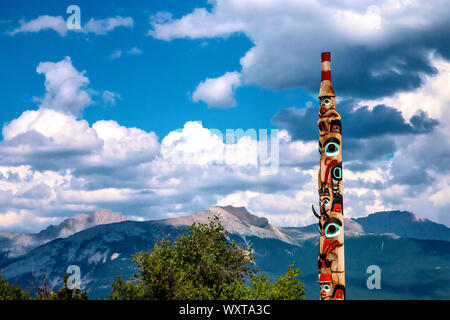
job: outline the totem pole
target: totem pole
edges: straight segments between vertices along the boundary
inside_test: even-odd
[[[342,174],[342,149],[341,126],[341,118],[335,107],[335,94],[332,86],[331,75],[330,52],[322,52],[321,57],[321,83],[319,95],[320,104],[319,119],[317,123],[319,130],[319,151],[321,156],[318,177],[318,185],[320,214],[318,214],[312,205],[313,214],[319,219],[319,233],[320,231],[318,266],[320,290],[320,300],[345,300],[345,276],[344,243],[343,195]]]

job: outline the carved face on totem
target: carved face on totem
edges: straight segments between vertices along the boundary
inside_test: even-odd
[[[325,187],[323,187],[319,189],[319,206],[321,215],[329,216],[329,215],[331,208],[332,203],[332,199],[329,188]]]
[[[320,274],[319,276],[320,292],[320,298],[324,300],[329,299],[331,298],[334,290],[332,280],[332,278],[330,274]]]
[[[342,163],[341,142],[341,138],[340,134],[336,133],[330,133],[320,139],[324,141],[319,142],[320,152],[321,150],[320,171],[320,180],[322,183],[322,185],[331,185],[331,169],[341,164]],[[332,172],[336,174],[336,178],[341,179],[342,174],[339,173],[339,169],[336,169],[336,172]]]
[[[344,243],[343,225],[341,220],[338,215],[331,211],[329,218],[323,215],[322,214],[319,223],[319,229],[321,236],[319,240],[319,248],[318,269],[320,273],[331,273],[337,271],[339,267],[337,251],[341,250]]]
[[[321,97],[320,100],[319,118],[318,124],[320,136],[321,137],[330,132],[336,133],[340,133],[340,122],[341,118],[339,114],[335,108],[335,97]]]
[[[336,267],[334,267],[335,262],[337,257],[335,253],[333,252],[333,248],[328,249],[326,245],[330,245],[331,241],[324,241],[325,237],[321,237],[320,246],[320,248],[318,260],[318,270],[320,274],[331,274],[333,269],[336,270]],[[339,243],[335,242],[331,244],[335,249]]]
[[[325,114],[328,110],[336,108],[335,107],[335,97],[329,96],[319,97],[320,103],[320,108],[319,115],[321,116]]]

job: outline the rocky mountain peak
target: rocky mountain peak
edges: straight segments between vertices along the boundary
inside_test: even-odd
[[[102,209],[90,214],[81,214],[74,218],[70,218],[65,220],[60,224],[56,226],[56,230],[59,230],[57,237],[62,238],[66,237],[78,232],[92,227],[98,225],[121,222],[128,220],[122,213],[118,212],[114,212],[108,209]]]
[[[167,224],[174,226],[178,226],[183,225],[188,226],[195,222],[198,223],[207,223],[210,216],[215,215],[219,216],[222,224],[227,231],[244,236],[256,236],[262,238],[275,238],[290,243],[296,242],[288,236],[282,229],[272,225],[268,222],[267,218],[257,216],[249,212],[245,207],[223,206],[215,206],[208,209],[199,211],[191,215],[161,220],[157,221],[160,223]]]
[[[218,208],[221,208],[241,220],[251,225],[258,227],[263,228],[269,225],[268,219],[264,217],[259,217],[251,213],[244,207],[234,207],[230,205],[222,207],[218,206]]]
[[[120,213],[109,210],[103,209],[90,214],[81,214],[73,218],[66,219],[57,225],[51,225],[38,233],[32,234],[0,234],[0,241],[1,251],[6,252],[9,257],[14,257],[23,254],[29,250],[58,238],[65,238],[84,230],[99,225],[125,221],[128,219]]]

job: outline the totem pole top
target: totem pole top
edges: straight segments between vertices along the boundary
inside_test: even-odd
[[[321,84],[319,94],[319,98],[324,97],[335,97],[335,94],[332,86],[331,77],[331,56],[330,52],[322,52],[321,55]]]

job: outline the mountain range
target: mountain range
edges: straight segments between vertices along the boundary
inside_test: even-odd
[[[58,238],[65,238],[83,230],[99,225],[118,222],[127,221],[126,217],[120,213],[109,210],[100,210],[90,214],[81,214],[75,218],[70,218],[65,220],[57,226],[51,225],[38,233],[30,234],[0,233],[0,255],[9,258],[13,258],[22,255],[36,247]]]
[[[205,223],[210,215],[219,215],[225,228],[231,233],[229,237],[244,246],[252,245],[257,266],[273,279],[286,271],[288,265],[294,261],[301,271],[301,280],[305,283],[307,299],[318,299],[317,269],[318,233],[316,224],[302,227],[278,227],[269,223],[268,219],[254,215],[244,207],[217,206],[182,217],[149,221],[128,221],[123,215],[109,211],[99,211],[93,214],[66,220],[57,226],[51,226],[36,235],[0,235],[0,251],[4,253],[0,265],[0,274],[9,281],[30,289],[33,280],[45,273],[51,285],[58,286],[69,265],[79,265],[82,275],[82,283],[91,298],[106,298],[111,290],[111,284],[119,274],[127,280],[136,272],[131,261],[131,255],[141,250],[150,250],[161,238],[176,239],[192,222]],[[348,299],[450,299],[447,288],[450,284],[450,228],[419,217],[406,211],[375,212],[367,217],[345,220],[346,240],[346,282]],[[367,269],[371,265],[378,265],[382,269],[380,290],[369,290],[366,285]],[[11,239],[26,239],[25,236],[34,241],[13,240],[20,244],[20,250],[15,248]]]

